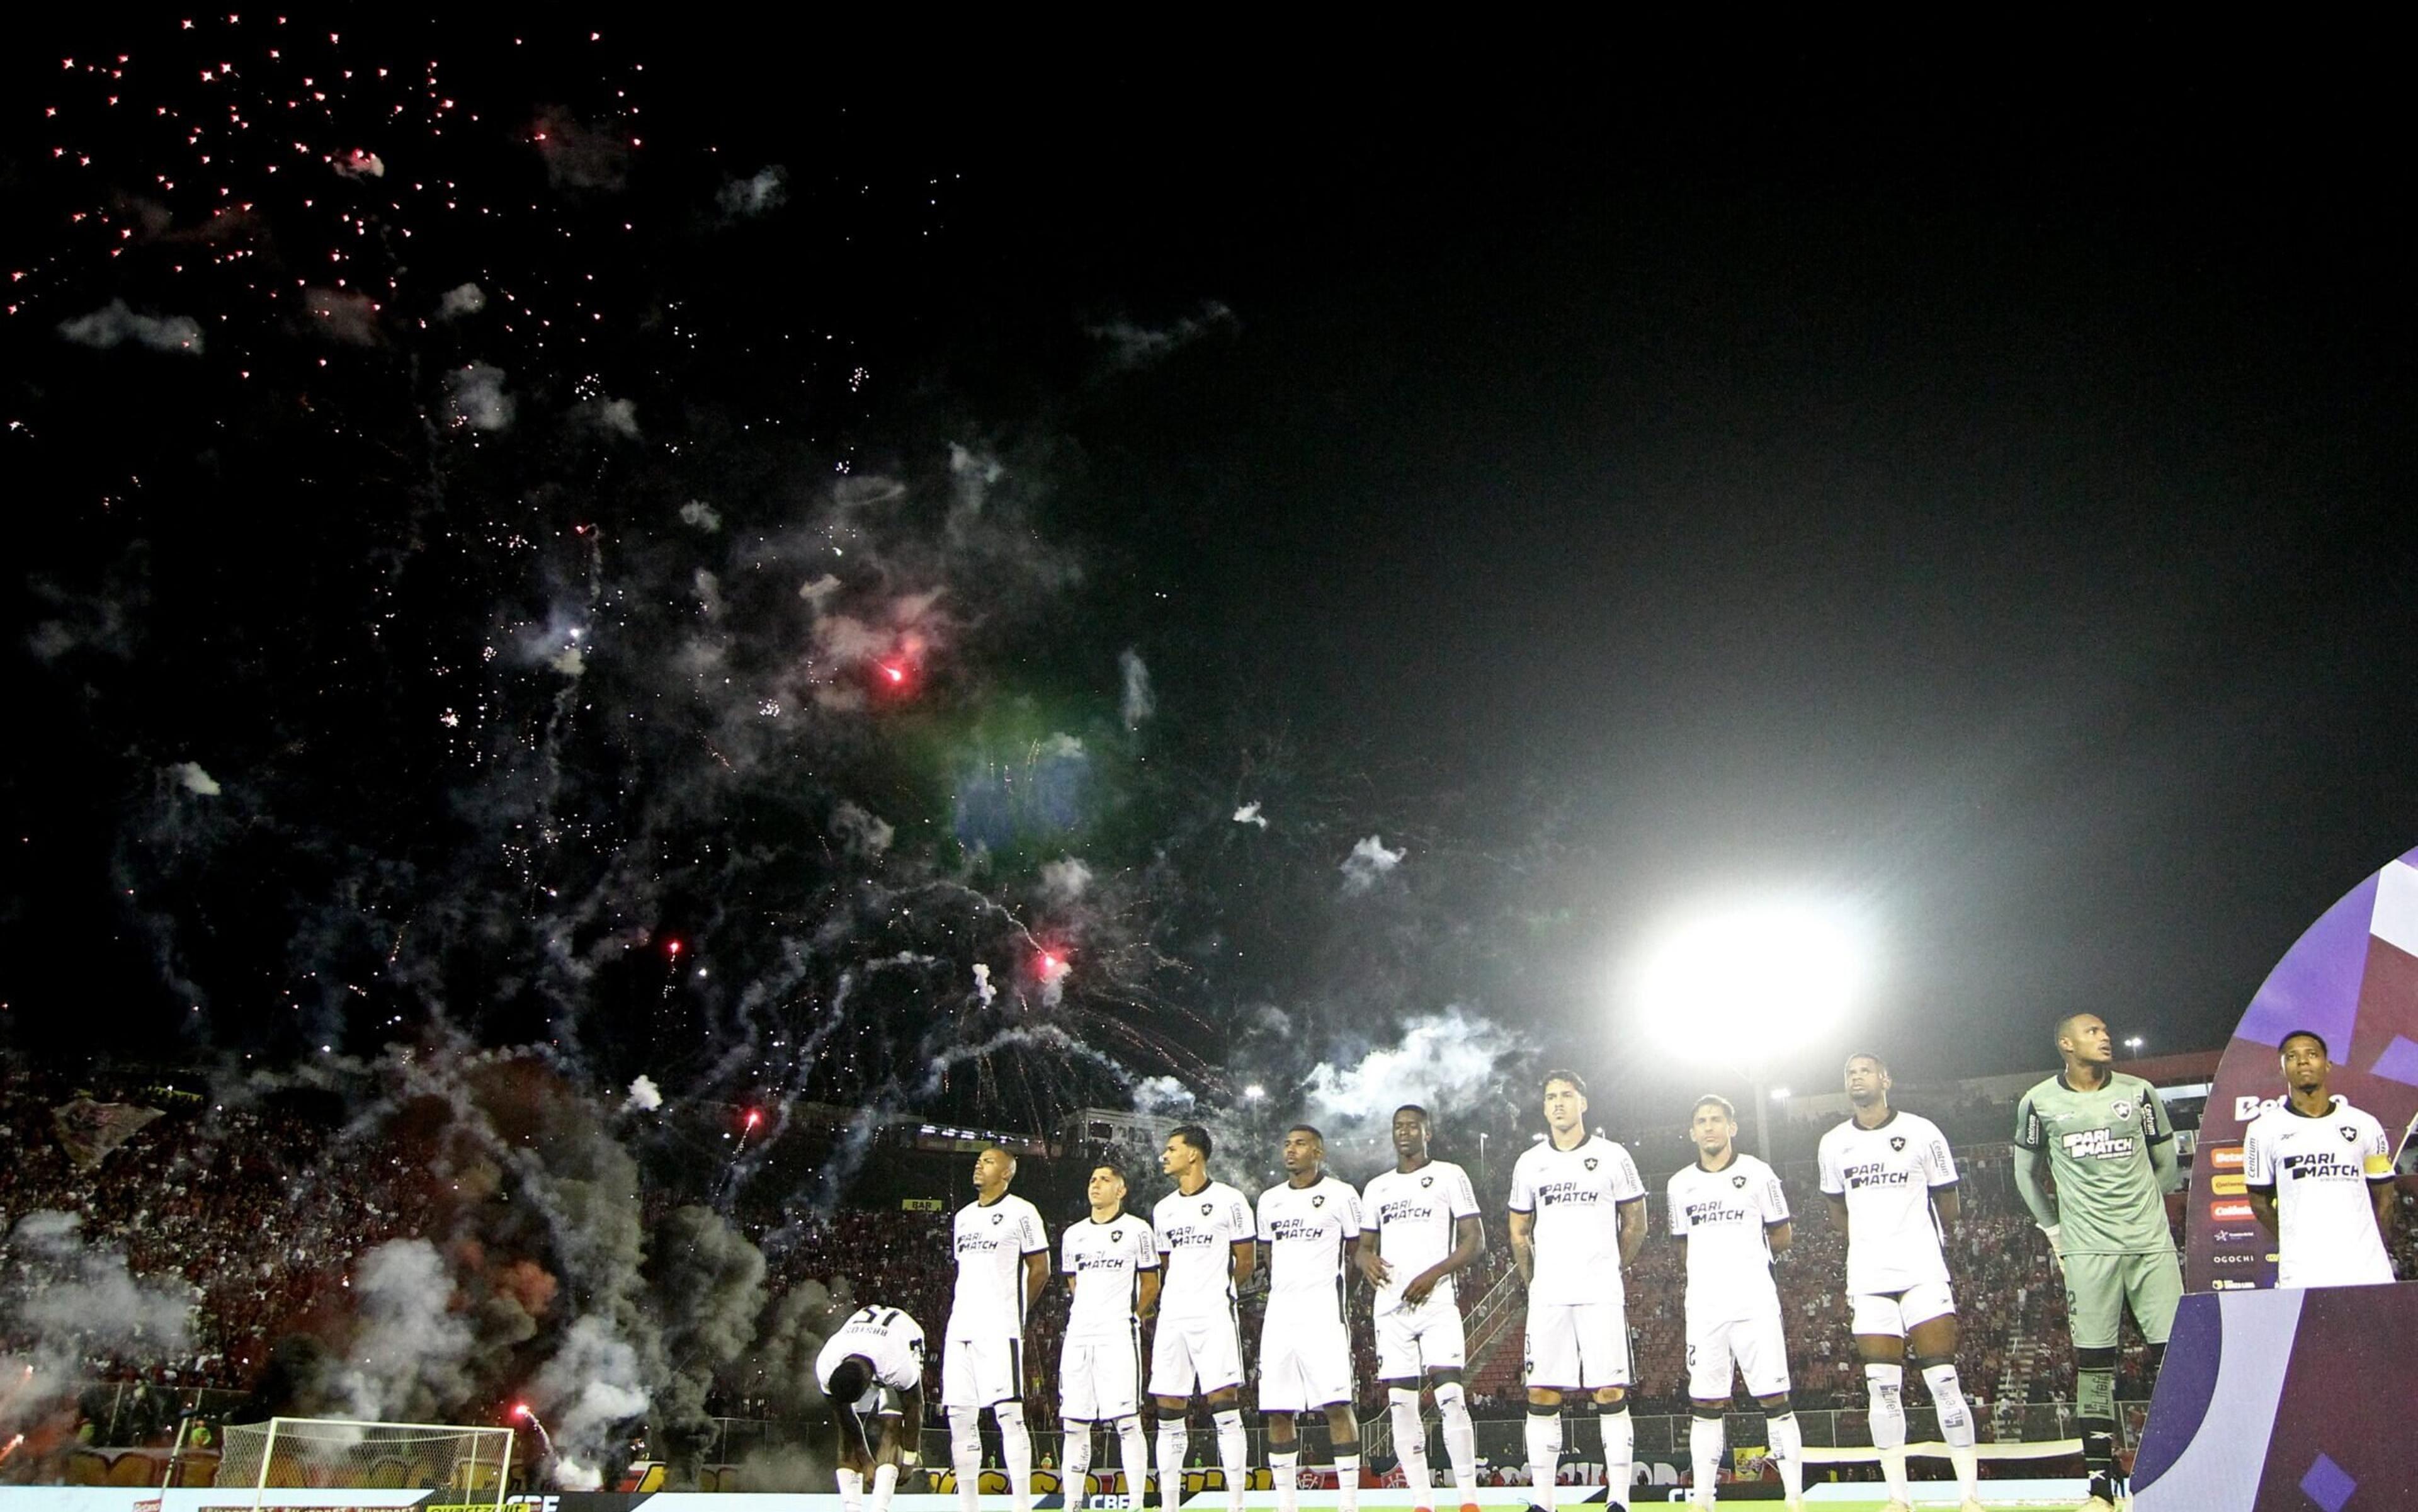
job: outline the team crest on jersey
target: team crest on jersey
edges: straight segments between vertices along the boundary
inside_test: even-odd
[[[2134,1115],[2134,1106],[2129,1101],[2120,1100],[2112,1106],[2111,1111],[2116,1119],[2129,1121]]]
[[[1584,1166],[1585,1169],[1591,1172],[1597,1168],[1599,1163],[1597,1157],[1586,1157],[1584,1161]]]
[[[1906,1145],[1906,1140],[1903,1136],[1893,1137],[1890,1139],[1890,1146],[1893,1152],[1902,1153]]]
[[[1313,1197],[1312,1203],[1314,1209],[1323,1207],[1324,1199],[1323,1194]]]
[[[1205,1217],[1212,1214],[1214,1204],[1205,1202],[1201,1207],[1201,1214]]]
[[[1004,1213],[991,1214],[991,1221],[994,1226],[998,1225],[1003,1220]]]
[[[2346,1141],[2355,1142],[2358,1137],[2356,1129],[2352,1126],[2338,1126],[2338,1131]]]
[[[1733,1176],[1732,1185],[1736,1188],[1742,1189],[1747,1184],[1747,1179],[1744,1173]]]
[[[1422,1189],[1431,1187],[1433,1180],[1432,1176],[1421,1177],[1419,1184]]]

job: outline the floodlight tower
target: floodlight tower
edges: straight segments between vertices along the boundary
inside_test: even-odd
[[[1648,950],[1639,973],[1638,995],[1651,1020],[1707,1059],[1744,1071],[1753,1088],[1757,1153],[1768,1161],[1776,1158],[1768,1132],[1771,1070],[1778,1056],[1829,1031],[1843,1018],[1867,976],[1864,933],[1843,908],[1785,898],[1714,908],[1684,918]]]

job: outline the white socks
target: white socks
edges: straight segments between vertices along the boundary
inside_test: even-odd
[[[1138,1413],[1115,1420],[1128,1507],[1139,1510],[1143,1505],[1148,1470],[1145,1438]]]
[[[1532,1404],[1525,1421],[1525,1442],[1531,1478],[1532,1502],[1545,1512],[1555,1512],[1558,1460],[1562,1443],[1562,1419],[1559,1406],[1540,1411]]]
[[[1063,1454],[1061,1479],[1065,1507],[1072,1508],[1080,1506],[1089,1490],[1085,1480],[1090,1469],[1093,1445],[1093,1423],[1064,1418],[1062,1422],[1062,1443]]]
[[[1270,1449],[1266,1453],[1279,1512],[1296,1512],[1298,1505],[1298,1449]]]
[[[1175,1512],[1184,1495],[1184,1462],[1188,1438],[1186,1420],[1180,1413],[1160,1418],[1157,1435],[1158,1464],[1157,1469],[1160,1505],[1164,1512]]]
[[[1339,1512],[1356,1512],[1361,1463],[1356,1438],[1348,1453],[1339,1452],[1334,1457],[1339,1489]]]
[[[835,1474],[838,1494],[845,1512],[861,1512],[865,1480],[862,1471],[840,1467]]]
[[[887,1512],[899,1474],[899,1467],[895,1462],[878,1465],[873,1477],[872,1490],[868,1512]]]
[[[1803,1493],[1803,1443],[1801,1427],[1792,1412],[1767,1414],[1768,1450],[1780,1472],[1784,1497],[1791,1502],[1801,1500]]]
[[[978,1486],[981,1465],[981,1450],[978,1409],[953,1408],[948,1410],[951,1460],[962,1512],[979,1512]]]
[[[1419,1394],[1416,1388],[1389,1388],[1389,1413],[1397,1457],[1404,1477],[1405,1489],[1413,1493],[1415,1507],[1430,1508],[1431,1473],[1426,1452],[1426,1438],[1419,1407]]]
[[[1909,1496],[1906,1464],[1906,1421],[1903,1402],[1903,1367],[1898,1365],[1868,1364],[1864,1367],[1868,1386],[1870,1428],[1890,1500],[1904,1501]]]
[[[1024,1421],[1021,1401],[1008,1400],[994,1404],[992,1411],[1002,1438],[1003,1464],[1009,1477],[1014,1512],[1032,1512],[1033,1493],[1033,1457],[1030,1432]]]
[[[1634,1426],[1625,1400],[1599,1410],[1601,1430],[1606,1479],[1611,1504],[1624,1507],[1629,1504],[1633,1488],[1632,1475]]]
[[[1474,1428],[1463,1386],[1456,1382],[1436,1386],[1435,1396],[1442,1422],[1442,1435],[1462,1502],[1467,1504],[1476,1501],[1477,1475]],[[1424,1454],[1424,1438],[1421,1434],[1421,1447]],[[1416,1409],[1416,1392],[1412,1398]]]
[[[1701,1507],[1714,1504],[1723,1445],[1724,1420],[1719,1415],[1710,1417],[1691,1416],[1689,1437],[1692,1475],[1692,1501]]]
[[[1219,1460],[1226,1475],[1230,1512],[1242,1512],[1245,1486],[1247,1479],[1247,1444],[1240,1408],[1228,1408],[1213,1412]]]
[[[1962,1496],[1969,1499],[1977,1496],[1978,1459],[1975,1449],[1976,1430],[1955,1366],[1951,1362],[1921,1366],[1922,1377],[1934,1403],[1944,1442],[1948,1445]]]

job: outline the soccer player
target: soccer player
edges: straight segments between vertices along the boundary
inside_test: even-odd
[[[2029,1089],[2019,1105],[2013,1143],[2015,1184],[2048,1242],[2064,1278],[2076,1374],[2075,1400],[2091,1489],[2082,1512],[2109,1512],[2129,1491],[2117,1459],[2120,1428],[2115,1394],[2121,1313],[2128,1304],[2150,1352],[2153,1374],[2169,1336],[2183,1287],[2179,1260],[2170,1233],[2163,1195],[2179,1180],[2172,1124],[2154,1090],[2143,1079],[2113,1070],[2114,1038],[2100,1016],[2075,1012],[2057,1021],[2054,1037],[2064,1069]],[[2042,1184],[2043,1172],[2054,1181],[2054,1195]]]
[[[1734,1369],[1767,1413],[1771,1458],[1778,1466],[1789,1512],[1802,1508],[1802,1435],[1793,1409],[1780,1301],[1772,1272],[1772,1260],[1792,1244],[1793,1223],[1780,1180],[1765,1161],[1735,1150],[1737,1127],[1734,1104],[1711,1093],[1696,1101],[1689,1132],[1700,1153],[1696,1162],[1673,1174],[1667,1185],[1671,1232],[1685,1247],[1687,1276],[1685,1298],[1686,1343],[1692,1413],[1691,1443],[1695,1501],[1701,1507],[1714,1504]]]
[[[1463,1384],[1464,1341],[1454,1277],[1483,1252],[1482,1226],[1471,1182],[1461,1166],[1430,1158],[1430,1114],[1418,1105],[1405,1105],[1393,1115],[1392,1135],[1399,1164],[1370,1180],[1362,1197],[1363,1224],[1356,1262],[1376,1292],[1373,1321],[1379,1378],[1387,1388],[1396,1450],[1417,1512],[1431,1512],[1431,1474],[1419,1403],[1423,1373],[1432,1387],[1462,1512],[1476,1512],[1477,1475],[1474,1429]]]
[[[978,1153],[972,1174],[977,1199],[956,1213],[954,1229],[956,1286],[942,1350],[942,1403],[949,1420],[952,1462],[962,1512],[976,1512],[981,1462],[980,1413],[988,1408],[999,1429],[1016,1512],[1031,1512],[1033,1447],[1023,1414],[1022,1336],[1025,1320],[1049,1277],[1049,1259],[1043,1221],[1033,1205],[1007,1191],[1016,1170],[1015,1157],[995,1144]]]
[[[1611,1505],[1627,1506],[1635,1434],[1626,1393],[1631,1375],[1621,1271],[1641,1247],[1646,1227],[1645,1194],[1632,1159],[1621,1146],[1585,1130],[1585,1084],[1574,1071],[1555,1069],[1540,1084],[1547,1135],[1515,1162],[1509,1197],[1508,1232],[1517,1268],[1528,1291],[1526,1320],[1527,1448],[1534,1502],[1546,1512],[1555,1508],[1564,1393],[1590,1391],[1598,1407]]]
[[[1351,1344],[1343,1315],[1346,1256],[1363,1232],[1359,1195],[1352,1186],[1325,1172],[1324,1136],[1312,1125],[1296,1124],[1287,1132],[1279,1157],[1288,1179],[1260,1195],[1256,1217],[1259,1238],[1267,1248],[1269,1285],[1259,1361],[1258,1404],[1268,1436],[1268,1461],[1280,1512],[1293,1512],[1298,1504],[1298,1414],[1318,1409],[1326,1414],[1333,1447],[1341,1512],[1355,1512],[1360,1467],[1357,1421],[1353,1403]]]
[[[1891,1108],[1887,1098],[1892,1080],[1881,1057],[1864,1052],[1848,1058],[1844,1077],[1852,1116],[1822,1137],[1818,1149],[1819,1178],[1834,1221],[1847,1235],[1846,1276],[1852,1327],[1867,1379],[1872,1432],[1889,1490],[1885,1512],[1909,1512],[1903,1360],[1909,1343],[1930,1392],[1959,1485],[1962,1512],[1984,1512],[1977,1496],[1976,1430],[1954,1364],[1958,1327],[1942,1245],[1959,1214],[1956,1174],[1946,1138],[1928,1120]]]
[[[1247,1443],[1239,1400],[1242,1367],[1236,1310],[1238,1290],[1248,1282],[1256,1262],[1256,1231],[1250,1201],[1233,1186],[1211,1181],[1206,1168],[1213,1143],[1205,1128],[1187,1124],[1171,1131],[1162,1152],[1161,1166],[1176,1188],[1155,1205],[1153,1226],[1163,1266],[1149,1388],[1158,1411],[1157,1452],[1161,1506],[1171,1512],[1181,1504],[1190,1397],[1198,1391],[1210,1410],[1227,1485],[1230,1512],[1240,1512],[1247,1471]]]
[[[2287,1035],[2278,1046],[2288,1099],[2251,1123],[2244,1138],[2244,1179],[2253,1214],[2279,1240],[2277,1286],[2298,1288],[2392,1283],[2389,1244],[2394,1200],[2393,1147],[2380,1122],[2330,1092],[2331,1054],[2320,1035],[2302,1030]]]
[[[921,1327],[901,1309],[874,1306],[857,1310],[829,1339],[817,1358],[816,1377],[832,1405],[838,1443],[836,1477],[844,1512],[862,1512],[867,1471],[873,1475],[870,1512],[886,1512],[901,1469],[914,1467],[924,1411],[923,1382],[926,1344]],[[865,1423],[867,1417],[880,1418],[882,1441],[878,1451],[870,1445]]]
[[[1128,1496],[1139,1505],[1148,1474],[1146,1443],[1139,1414],[1140,1387],[1140,1317],[1155,1308],[1160,1283],[1158,1253],[1150,1225],[1124,1209],[1128,1184],[1119,1166],[1104,1160],[1092,1170],[1088,1187],[1090,1218],[1065,1227],[1062,1233],[1063,1267],[1073,1291],[1063,1346],[1060,1377],[1064,1451],[1063,1476],[1067,1507],[1080,1506],[1091,1460],[1093,1428],[1102,1420],[1114,1424]]]

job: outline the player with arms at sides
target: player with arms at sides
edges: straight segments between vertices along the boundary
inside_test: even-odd
[[[1465,1347],[1454,1276],[1476,1260],[1483,1250],[1482,1224],[1470,1179],[1460,1166],[1430,1157],[1431,1121],[1426,1108],[1407,1104],[1394,1112],[1391,1134],[1399,1164],[1370,1180],[1361,1198],[1364,1224],[1355,1257],[1361,1272],[1376,1291],[1373,1324],[1379,1378],[1388,1390],[1395,1447],[1417,1512],[1431,1512],[1431,1474],[1419,1405],[1423,1375],[1431,1382],[1462,1512],[1477,1512],[1477,1471],[1474,1430],[1463,1383]]]
[[[1546,1074],[1541,1085],[1547,1137],[1518,1157],[1510,1183],[1508,1229],[1515,1263],[1529,1294],[1525,1322],[1526,1443],[1535,1504],[1548,1512],[1555,1507],[1564,1395],[1575,1391],[1592,1392],[1601,1427],[1607,1483],[1614,1506],[1627,1505],[1635,1437],[1627,1397],[1631,1372],[1621,1271],[1641,1247],[1646,1229],[1645,1193],[1631,1157],[1621,1146],[1587,1131],[1585,1084],[1574,1071],[1558,1069]]]
[[[1017,1168],[1014,1156],[995,1144],[978,1153],[972,1176],[977,1199],[958,1211],[954,1227],[956,1286],[942,1350],[942,1404],[949,1421],[952,1465],[962,1512],[976,1512],[981,1459],[979,1413],[990,1409],[1000,1432],[1016,1512],[1030,1512],[1032,1501],[1032,1446],[1023,1411],[1023,1322],[1049,1278],[1049,1259],[1043,1221],[1032,1203],[1007,1192]]]
[[[1854,1334],[1868,1383],[1871,1429],[1890,1494],[1885,1512],[1909,1512],[1903,1361],[1909,1342],[1929,1391],[1960,1487],[1962,1512],[1980,1512],[1975,1428],[1954,1364],[1959,1331],[1942,1243],[1959,1215],[1956,1172],[1946,1138],[1931,1122],[1890,1107],[1890,1075],[1877,1054],[1851,1055],[1844,1072],[1852,1116],[1822,1137],[1818,1149],[1820,1180],[1833,1220],[1847,1235],[1846,1282]]]
[[[1334,1452],[1340,1512],[1355,1512],[1361,1462],[1352,1380],[1352,1349],[1344,1318],[1345,1258],[1363,1232],[1358,1192],[1325,1171],[1324,1136],[1314,1127],[1300,1123],[1288,1130],[1279,1155],[1288,1179],[1259,1196],[1256,1219],[1260,1240],[1266,1246],[1269,1282],[1259,1362],[1258,1404],[1268,1437],[1268,1461],[1280,1512],[1293,1512],[1298,1504],[1298,1413],[1324,1411]]]
[[[1687,1277],[1684,1312],[1692,1418],[1690,1437],[1696,1504],[1713,1506],[1723,1445],[1723,1419],[1732,1398],[1734,1370],[1767,1413],[1770,1457],[1779,1468],[1789,1512],[1802,1508],[1802,1432],[1794,1413],[1780,1301],[1771,1264],[1793,1240],[1793,1223],[1780,1180],[1766,1162],[1735,1150],[1737,1128],[1734,1104],[1708,1093],[1692,1109],[1690,1130],[1699,1159],[1672,1175],[1667,1185],[1671,1232],[1685,1247]]]
[[[2143,1079],[2113,1070],[2114,1040],[2100,1016],[2076,1012],[2058,1020],[2054,1033],[2064,1069],[2029,1089],[2019,1105],[2013,1143],[2015,1184],[2049,1243],[2064,1279],[2076,1375],[2075,1404],[2091,1486],[2082,1512],[2109,1512],[2129,1491],[2117,1458],[2120,1427],[2115,1401],[2121,1314],[2128,1304],[2150,1352],[2153,1375],[2168,1340],[2183,1288],[2179,1260],[2169,1229],[2164,1194],[2177,1184],[2179,1170],[2171,1122],[2154,1090]]]
[[[1139,1413],[1140,1396],[1140,1319],[1155,1309],[1160,1284],[1158,1250],[1149,1223],[1125,1210],[1127,1184],[1120,1167],[1105,1160],[1094,1168],[1087,1186],[1091,1216],[1062,1230],[1063,1269],[1072,1291],[1060,1368],[1064,1453],[1063,1475],[1067,1507],[1079,1506],[1085,1495],[1094,1424],[1113,1423],[1128,1495],[1138,1507],[1147,1479],[1147,1447]]]
[[[844,1512],[863,1512],[867,1474],[873,1478],[869,1512],[886,1512],[901,1469],[914,1467],[925,1406],[923,1389],[926,1340],[920,1326],[901,1309],[874,1306],[857,1310],[828,1340],[818,1357],[815,1375],[832,1407],[838,1442],[836,1477]],[[877,1451],[865,1431],[868,1417],[880,1420],[880,1443]]]
[[[1182,1125],[1171,1133],[1161,1154],[1162,1168],[1176,1187],[1155,1205],[1153,1226],[1163,1274],[1148,1387],[1158,1412],[1157,1454],[1161,1506],[1171,1512],[1182,1503],[1189,1400],[1197,1390],[1211,1413],[1231,1512],[1240,1512],[1247,1472],[1247,1443],[1238,1396],[1243,1376],[1236,1298],[1256,1266],[1256,1232],[1250,1202],[1239,1190],[1208,1178],[1211,1136],[1199,1125]]]
[[[2288,1098],[2251,1123],[2244,1135],[2244,1180],[2254,1216],[2279,1240],[2277,1286],[2294,1288],[2382,1284],[2394,1281],[2389,1247],[2395,1193],[2392,1145],[2380,1122],[2330,1092],[2331,1054],[2320,1035],[2301,1030],[2285,1036],[2278,1048]]]

